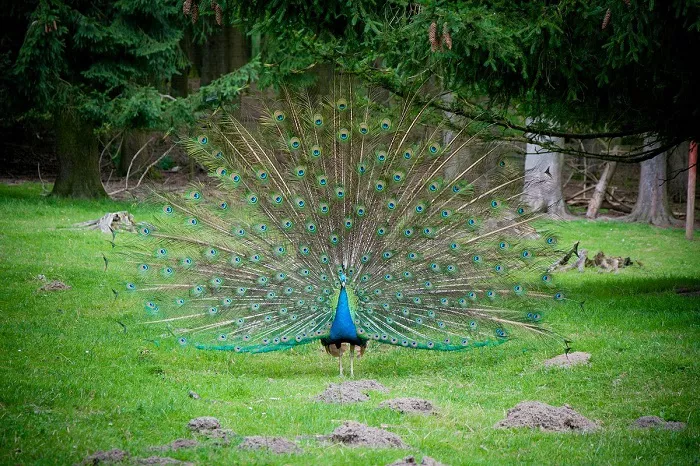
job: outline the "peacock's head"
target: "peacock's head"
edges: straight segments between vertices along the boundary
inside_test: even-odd
[[[339,274],[339,278],[341,285],[341,287],[345,287],[347,279],[347,277],[343,270]]]

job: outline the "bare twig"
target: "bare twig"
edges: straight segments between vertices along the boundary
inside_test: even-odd
[[[669,182],[676,178],[681,174],[690,170],[698,164],[694,164],[684,169],[675,170],[673,173],[673,176],[670,177],[663,180],[663,182],[658,186],[662,186],[667,182]]]
[[[105,153],[109,148],[115,139],[122,135],[123,131],[119,131],[115,136],[110,139],[103,149],[100,155],[99,162],[98,166],[101,167],[101,162]],[[120,141],[119,148],[121,148],[121,143]]]
[[[128,183],[130,175],[131,170],[135,161],[140,154],[155,138],[155,136],[149,139],[134,155],[131,160],[127,170],[125,181],[125,186],[123,190],[123,191],[127,191],[128,189]]]
[[[130,189],[135,189],[139,187],[149,170],[159,162],[166,156],[174,149],[175,145],[171,145],[165,152],[146,167],[139,179],[136,185]],[[128,171],[127,173],[127,180],[125,180],[125,187],[123,188],[109,193],[110,196],[119,193],[124,192],[129,190],[128,185]]]
[[[579,196],[580,196],[594,188],[595,188],[595,185],[592,185],[588,187],[581,190],[567,198],[566,201],[568,201],[573,200]]]

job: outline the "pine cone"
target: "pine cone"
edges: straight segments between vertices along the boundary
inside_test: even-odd
[[[183,3],[183,13],[186,17],[187,16],[190,14],[192,5],[192,0],[185,0]]]
[[[429,41],[431,45],[431,50],[434,52],[439,49],[441,45],[440,41],[437,36],[437,25],[434,21],[430,26],[428,31]]]
[[[217,4],[216,0],[211,0],[210,5],[211,9],[214,10],[215,10]]]
[[[444,23],[443,26],[442,39],[442,43],[444,43],[450,51],[452,48],[452,39],[450,34],[449,31],[448,23]]]
[[[216,21],[217,25],[221,26],[223,22],[223,11],[221,6],[217,3],[215,6],[215,13]]]
[[[631,4],[631,0],[624,0],[622,1],[626,4],[625,5],[629,7]]]
[[[192,5],[191,12],[191,19],[193,24],[194,24],[198,21],[199,13],[199,9],[197,4],[196,3]]]
[[[606,12],[605,16],[602,23],[602,30],[606,29],[606,28],[609,24],[611,17],[611,10],[608,8]]]

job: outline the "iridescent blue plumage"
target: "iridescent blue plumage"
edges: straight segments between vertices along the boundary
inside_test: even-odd
[[[328,339],[322,339],[322,343],[326,344],[335,344],[348,343],[353,345],[362,346],[366,345],[366,339],[362,340],[358,336],[355,324],[352,317],[349,302],[347,291],[343,285],[340,293],[333,320],[331,326]]]

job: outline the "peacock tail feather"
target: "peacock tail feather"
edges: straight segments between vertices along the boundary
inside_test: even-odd
[[[483,145],[469,124],[454,129],[454,122],[408,99],[389,98],[355,82],[337,76],[328,97],[316,98],[308,92],[282,89],[279,98],[264,102],[255,129],[220,111],[203,126],[201,134],[186,141],[188,153],[207,170],[214,183],[194,187],[184,196],[155,194],[164,207],[158,220],[141,228],[135,241],[120,242],[127,266],[138,271],[126,289],[143,297],[147,324],[163,326],[184,345],[242,352],[268,352],[328,338],[344,282],[353,324],[360,339],[404,347],[447,351],[498,344],[518,335],[541,335],[549,332],[540,323],[543,312],[564,295],[552,285],[553,276],[546,271],[556,253],[556,236],[536,234],[528,224],[540,216],[521,204],[524,181],[521,168],[497,144]],[[485,150],[460,166],[459,155],[477,146]],[[446,176],[447,168],[456,166],[456,173]]]

